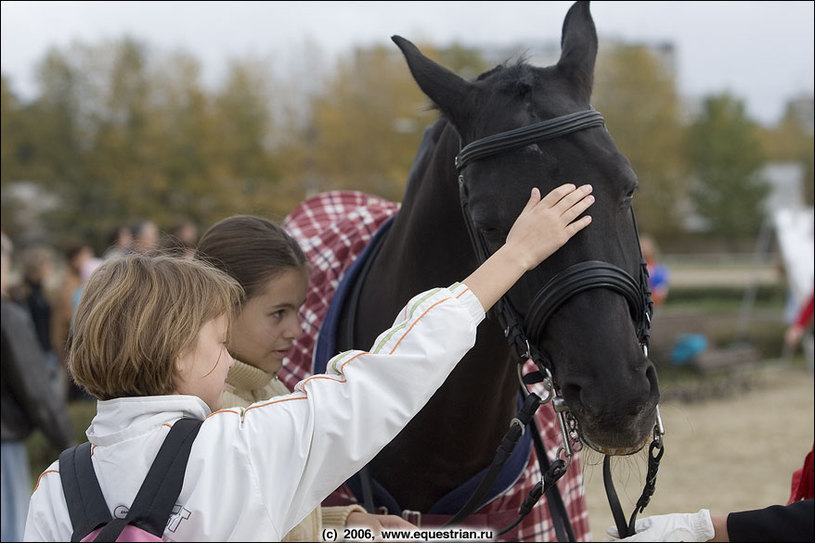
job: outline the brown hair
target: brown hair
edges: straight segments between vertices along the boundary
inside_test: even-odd
[[[148,255],[132,254],[105,262],[95,271],[84,288],[74,319],[72,336],[69,340],[67,366],[74,380],[96,398],[104,400],[120,397],[171,394],[175,389],[175,361],[184,349],[194,344],[200,330],[206,322],[226,313],[231,319],[243,295],[241,287],[229,276],[203,262],[166,255]]]
[[[222,220],[208,229],[199,241],[197,256],[229,274],[239,282],[245,291],[247,300],[256,294],[256,290],[268,280],[290,269],[298,269],[308,274],[307,260],[299,245],[282,227],[269,220],[255,216],[237,215]]]

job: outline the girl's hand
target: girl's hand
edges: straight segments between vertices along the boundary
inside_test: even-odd
[[[592,186],[587,184],[577,188],[574,184],[565,184],[554,189],[541,199],[538,188],[533,189],[529,200],[508,234],[505,247],[521,265],[527,271],[534,268],[563,245],[578,232],[590,224],[592,218],[587,215],[577,219],[595,200],[591,194]]]
[[[594,202],[594,197],[590,195],[591,185],[584,185],[578,188],[571,184],[566,184],[555,189],[541,200],[539,189],[533,189],[529,200],[510,230],[506,242],[471,274],[463,282],[479,300],[486,312],[526,272],[534,268],[564,244],[592,221],[589,216],[576,218]]]

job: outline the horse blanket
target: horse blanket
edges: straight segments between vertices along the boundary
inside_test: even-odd
[[[353,191],[333,191],[319,194],[304,201],[285,218],[282,225],[301,245],[311,265],[310,281],[305,303],[300,314],[304,330],[284,362],[278,378],[291,390],[299,381],[323,370],[328,358],[333,357],[331,336],[336,328],[336,316],[351,279],[366,256],[372,241],[385,234],[400,205],[375,196]],[[522,502],[541,477],[538,462],[531,449],[527,431],[489,494],[487,502],[476,514],[484,518],[503,518],[507,521],[490,527],[497,531],[515,519]],[[581,542],[591,538],[583,489],[582,470],[579,455],[575,454],[570,467],[558,484],[576,539]],[[555,541],[556,537],[549,510],[542,499],[517,527],[501,537],[509,541]],[[536,417],[550,461],[554,460],[560,443],[560,427],[550,402],[538,409]],[[464,503],[480,479],[478,473],[473,479],[443,498],[427,512],[426,518],[454,515]],[[325,501],[327,505],[362,503],[359,482],[352,478]],[[403,514],[401,507],[374,480],[376,505],[385,506],[388,514]],[[415,517],[405,517],[414,523],[422,521]],[[535,367],[530,363],[528,370],[535,371]],[[382,323],[383,330],[391,323]]]

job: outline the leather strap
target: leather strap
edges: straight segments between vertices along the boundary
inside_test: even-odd
[[[91,458],[91,445],[87,442],[61,452],[59,460],[61,481],[73,527],[72,541],[79,541],[97,528],[102,527],[94,541],[115,541],[125,527],[130,523],[161,538],[175,503],[181,490],[190,449],[201,425],[201,420],[185,418],[175,422],[160,449],[125,518],[112,518],[98,482]]]

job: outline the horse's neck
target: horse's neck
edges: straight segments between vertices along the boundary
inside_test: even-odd
[[[441,130],[444,124],[428,129],[415,160],[400,209],[381,248],[372,264],[367,288],[363,288],[360,305],[390,320],[411,297],[427,289],[449,285],[466,277],[477,265],[461,215],[453,158],[458,149],[457,136],[451,128]],[[375,285],[387,285],[381,289]]]
[[[496,323],[490,321],[480,324],[478,342],[413,422],[373,462],[374,473],[404,506],[420,509],[450,490],[467,479],[491,461],[496,447],[515,411],[518,385],[506,340]],[[478,265],[461,213],[453,158],[458,149],[458,142],[449,140],[449,135],[433,149],[434,157],[424,157],[425,169],[415,172],[404,201],[363,285],[356,313],[357,321],[355,339],[358,347],[370,344],[412,296],[430,288],[449,285],[465,278]],[[417,498],[410,493],[415,486],[416,477],[427,477],[419,487],[435,489]],[[395,463],[405,466],[410,475],[406,480],[402,475],[389,473]],[[431,454],[425,443],[434,443]]]

